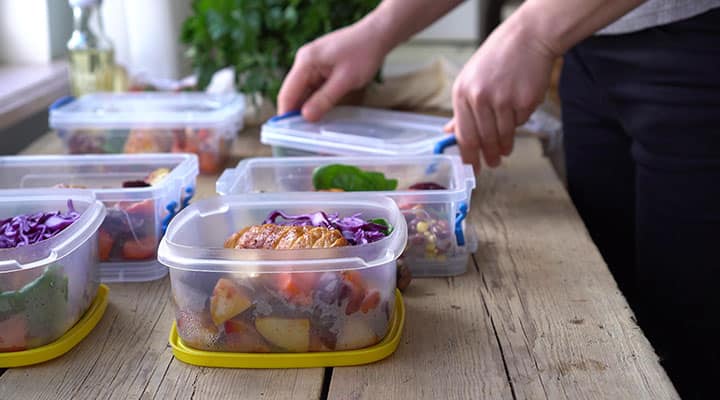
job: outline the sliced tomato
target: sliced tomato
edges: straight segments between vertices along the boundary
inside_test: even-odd
[[[312,294],[319,275],[315,273],[278,273],[276,279],[277,290],[287,299],[295,303],[295,304],[307,306],[312,304]]]
[[[371,310],[376,308],[380,302],[380,293],[376,290],[371,290],[365,297],[361,304],[360,308],[361,312],[366,314]]]
[[[26,319],[19,315],[14,315],[4,321],[0,321],[0,352],[8,352],[25,350],[27,345],[26,338],[28,332]]]
[[[155,202],[151,199],[141,201],[137,202],[130,202],[123,203],[122,208],[132,216],[136,216],[153,217],[155,213]]]
[[[344,290],[348,292],[349,301],[345,311],[346,315],[350,315],[360,310],[366,294],[366,285],[359,272],[354,271],[343,272],[343,278]]]
[[[156,242],[154,237],[147,237],[137,241],[132,239],[125,242],[122,248],[122,257],[127,260],[145,260],[154,258],[156,250]]]
[[[199,164],[199,169],[201,173],[214,173],[219,171],[221,167],[221,161],[218,153],[211,152],[205,151],[197,151]]]
[[[113,237],[107,232],[101,229],[98,233],[98,247],[99,257],[101,261],[105,261],[109,260],[111,251],[113,247],[114,241]]]

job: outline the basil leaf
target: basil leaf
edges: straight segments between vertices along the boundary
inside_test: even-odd
[[[396,189],[398,183],[396,179],[387,179],[383,173],[368,171],[364,171],[354,166],[339,164],[331,164],[316,169],[313,174],[313,186],[317,190],[341,189],[345,191],[388,191]]]

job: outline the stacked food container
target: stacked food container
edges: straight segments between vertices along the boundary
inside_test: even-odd
[[[448,119],[432,116],[359,107],[338,106],[328,112],[321,121],[313,123],[307,121],[296,111],[272,118],[262,127],[261,136],[262,143],[272,146],[273,156],[279,157],[290,156],[348,155],[383,156],[416,155],[429,155],[443,152],[448,144],[454,143],[454,137],[442,130]]]
[[[92,192],[77,190],[0,190],[0,368],[33,364],[54,358],[68,351],[89,333],[102,316],[107,301],[106,288],[99,286],[98,230],[105,216],[105,207],[97,200]]]
[[[393,352],[399,341],[403,318],[402,301],[396,301],[396,261],[406,244],[407,232],[403,217],[395,203],[388,198],[374,195],[338,197],[328,193],[298,193],[289,198],[286,194],[252,194],[225,196],[199,201],[182,211],[170,224],[159,250],[159,260],[169,267],[177,320],[170,338],[176,357],[189,363],[207,366],[256,368],[269,367],[309,367],[360,364],[381,359]],[[363,225],[374,227],[383,220],[382,235],[376,229],[361,241],[346,241],[347,233]],[[343,237],[334,229],[326,229],[329,223],[342,228]],[[322,235],[339,235],[331,239],[331,247]],[[279,225],[284,218],[289,225]]]
[[[404,319],[402,297],[395,291],[400,263],[408,267],[417,276],[452,276],[464,272],[477,241],[465,222],[476,181],[471,167],[463,164],[458,156],[438,154],[454,142],[454,137],[441,131],[446,119],[411,114],[340,106],[316,123],[308,123],[297,112],[273,118],[262,127],[262,142],[273,146],[274,158],[251,158],[224,172],[215,185],[219,198],[197,202],[181,212],[171,223],[159,249],[158,259],[169,267],[177,320],[169,338],[177,359],[203,366],[258,368],[273,367],[312,367],[363,364],[389,356],[397,347]],[[361,225],[375,229],[372,234],[362,231]],[[332,229],[339,237],[327,239]],[[348,241],[336,248],[334,240]],[[365,240],[377,236],[377,241]]]
[[[292,157],[248,159],[240,162],[236,168],[226,170],[217,182],[217,192],[222,195],[245,193],[309,192],[322,190],[369,191],[395,200],[406,220],[409,240],[400,262],[408,267],[414,277],[443,276],[458,275],[465,272],[470,254],[475,251],[476,243],[474,235],[464,222],[470,203],[471,193],[475,186],[475,179],[471,166],[463,165],[459,156],[441,155],[421,155],[417,156],[377,157],[360,156],[352,157]]]
[[[340,105],[331,110],[319,122],[309,123],[297,111],[272,118],[262,127],[261,142],[272,146],[274,157],[293,156],[306,156],[303,160],[294,161],[288,158],[279,158],[274,162],[263,160],[241,164],[235,172],[229,171],[219,180],[218,193],[237,193],[257,190],[280,191],[305,191],[322,189],[313,186],[314,169],[333,164],[347,165],[368,172],[382,173],[386,178],[399,181],[396,189],[380,191],[396,200],[406,216],[409,233],[409,244],[402,260],[416,277],[451,276],[465,272],[471,254],[476,250],[477,244],[474,231],[464,222],[469,210],[471,193],[475,186],[475,178],[471,166],[463,165],[459,157],[437,156],[443,153],[457,153],[454,136],[442,130],[448,120],[444,118],[419,114]],[[266,188],[258,186],[258,174],[265,174],[277,169],[292,174],[282,181]],[[326,156],[356,156],[351,159],[331,159]],[[291,166],[281,169],[280,165]]]
[[[77,99],[65,98],[56,102],[50,110],[50,126],[57,131],[68,153],[75,154],[94,153],[98,154],[113,153],[193,153],[198,155],[200,172],[210,174],[220,172],[227,158],[233,142],[243,123],[244,97],[235,94],[217,95],[201,93],[158,93],[111,93],[86,95]]]
[[[156,252],[159,241],[170,219],[186,205],[194,193],[198,171],[197,157],[193,154],[136,154],[132,155],[94,155],[14,156],[0,157],[0,188],[84,188],[92,190],[107,208],[107,215],[98,232],[98,246],[101,263],[100,276],[103,282],[149,281],[161,278],[166,275],[168,269],[156,261]]]

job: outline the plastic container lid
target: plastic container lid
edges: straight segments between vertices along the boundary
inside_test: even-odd
[[[27,366],[37,364],[51,360],[61,356],[72,349],[90,333],[102,318],[107,307],[109,288],[101,283],[98,289],[96,297],[84,315],[72,328],[56,341],[46,345],[28,350],[13,352],[0,352],[0,368],[7,368]]]
[[[211,128],[230,125],[238,129],[242,127],[243,115],[245,105],[243,96],[238,94],[210,94],[199,92],[168,93],[164,92],[139,92],[135,93],[101,93],[85,95],[77,99],[60,99],[50,110],[50,126],[54,129],[126,129],[141,128],[145,129],[160,128],[174,129],[183,128]],[[235,135],[234,131],[229,133]]]
[[[141,154],[105,154],[8,156],[0,157],[0,188],[50,188],[58,183],[86,185],[101,201],[137,201],[165,197],[178,187],[192,186],[199,172],[197,156],[193,154],[177,153],[145,153]],[[170,173],[153,186],[143,187],[121,188],[122,180],[138,179],[157,168],[169,168]],[[114,184],[114,187],[102,187]]]
[[[198,350],[185,345],[178,335],[176,323],[173,322],[169,338],[169,342],[173,350],[173,354],[177,359],[192,365],[207,367],[238,368],[310,368],[361,365],[379,361],[393,354],[399,345],[405,320],[405,309],[400,292],[396,289],[395,308],[387,335],[377,345],[357,350],[302,353],[240,353],[214,352]]]
[[[57,189],[20,189],[16,190],[0,190],[0,217],[5,218],[16,215],[38,212],[39,210],[50,211],[61,210],[66,212],[68,199],[72,199],[74,208],[81,213],[80,217],[68,227],[53,237],[28,246],[6,249],[0,249],[0,272],[44,267],[51,263],[68,255],[84,244],[93,235],[105,218],[106,212],[104,204],[95,199],[95,195],[91,191],[85,190]]]
[[[275,117],[263,125],[261,133],[261,142],[265,144],[333,155],[408,155],[433,154],[436,145],[452,136],[442,130],[448,119],[420,114],[382,110],[361,107],[339,106],[334,108],[319,121],[314,123],[308,122],[297,112]]]
[[[158,249],[158,260],[168,267],[182,270],[200,272],[236,272],[240,269],[249,273],[280,272],[312,272],[360,269],[383,265],[396,260],[404,250],[407,240],[407,227],[403,216],[394,201],[386,197],[368,194],[338,197],[328,193],[295,193],[291,198],[282,193],[225,196],[201,200],[192,204],[182,211],[171,221]],[[242,227],[261,223],[270,212],[279,209],[293,215],[317,211],[336,212],[344,217],[361,212],[364,219],[383,218],[393,227],[392,233],[381,240],[360,246],[350,246],[328,249],[301,249],[278,252],[271,250],[245,250],[241,252],[217,246]]]
[[[422,155],[418,156],[400,156],[389,158],[379,158],[360,156],[332,157],[267,157],[251,158],[240,161],[236,168],[226,169],[216,182],[216,192],[221,195],[236,194],[248,192],[313,192],[312,173],[315,168],[335,164],[358,166],[363,169],[386,173],[389,178],[394,178],[411,183],[441,179],[440,184],[446,186],[446,189],[423,191],[400,189],[389,191],[375,191],[371,193],[398,199],[408,198],[421,203],[440,203],[460,201],[468,201],[477,182],[471,166],[463,163],[459,156],[449,155]]]

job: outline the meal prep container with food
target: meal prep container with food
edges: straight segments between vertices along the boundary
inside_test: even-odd
[[[407,236],[405,221],[395,203],[386,197],[371,195],[340,198],[323,193],[296,193],[291,196],[284,194],[256,194],[223,196],[196,202],[178,214],[170,224],[158,252],[158,259],[169,267],[178,334],[185,345],[200,350],[230,353],[253,353],[270,352],[297,353],[342,351],[363,348],[377,344],[388,333],[395,308],[396,261],[406,244]],[[277,209],[294,215],[322,211],[347,216],[362,213],[362,219],[383,218],[394,228],[388,236],[368,244],[322,249],[231,249],[222,247],[228,237],[245,227],[262,223],[268,215]]]
[[[98,266],[99,262],[97,249],[98,231],[106,212],[102,203],[96,200],[92,192],[80,190],[0,190],[0,220],[20,215],[68,210],[68,199],[80,217],[54,236],[36,243],[19,247],[0,249],[0,353],[17,352],[40,347],[55,341],[73,327],[88,309],[95,298],[99,288]]]
[[[156,255],[157,246],[170,219],[186,205],[194,193],[198,169],[197,155],[189,154],[140,154],[126,155],[107,155],[12,156],[0,157],[0,188],[52,188],[58,185],[91,189],[107,209],[107,215],[98,232],[99,237],[100,277],[103,282],[149,281],[161,278],[167,274],[167,268],[157,262]],[[168,169],[168,173],[151,186],[122,188],[122,182],[142,180],[157,169]]]
[[[74,154],[95,153],[194,153],[198,155],[201,173],[217,173],[222,169],[237,133],[243,126],[244,97],[235,94],[217,95],[196,92],[166,93],[144,93],[105,93],[85,95],[77,99],[65,98],[58,100],[50,109],[50,127],[55,129],[62,140],[68,153]]]
[[[397,179],[397,190],[372,192],[393,199],[398,205],[408,224],[408,244],[400,262],[406,264],[415,277],[459,275],[466,271],[469,257],[476,249],[475,235],[464,221],[476,183],[472,168],[464,164],[458,156],[446,155],[424,155],[420,156],[374,157],[298,157],[245,159],[235,168],[226,170],[217,181],[216,190],[220,195],[267,192],[310,192],[316,190],[313,181],[314,171],[320,167],[339,164],[357,167],[364,171],[380,172],[388,179]],[[412,186],[423,183],[433,183],[443,188],[434,190],[414,190]],[[340,193],[347,196],[352,193]]]
[[[297,112],[293,112],[272,118],[261,127],[261,142],[272,146],[274,156],[314,156],[318,155],[361,156],[426,155],[443,152],[445,146],[453,141],[453,136],[442,130],[449,119],[413,113],[390,111],[361,107],[339,106],[330,110],[320,121],[312,123],[307,121]]]

